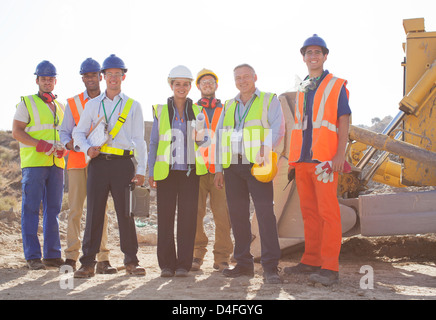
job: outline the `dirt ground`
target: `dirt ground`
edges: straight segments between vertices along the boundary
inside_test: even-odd
[[[147,274],[140,277],[126,276],[123,270],[113,275],[98,275],[89,279],[74,279],[67,273],[63,274],[57,269],[31,271],[26,267],[22,248],[19,212],[3,211],[0,215],[0,300],[27,300],[31,299],[52,300],[88,300],[92,299],[157,300],[314,300],[322,299],[339,300],[402,300],[407,299],[436,300],[436,234],[409,236],[366,238],[358,236],[344,238],[340,260],[340,282],[330,287],[308,285],[306,276],[291,276],[281,273],[284,283],[278,285],[264,284],[260,264],[256,263],[254,278],[243,277],[234,279],[227,278],[212,268],[212,241],[201,271],[193,272],[186,278],[161,278],[156,255],[156,231],[155,216],[152,205],[150,217],[137,220],[137,232],[140,245],[138,255],[141,266],[145,267]],[[123,256],[119,248],[119,239],[115,213],[109,209],[109,225],[110,257],[112,265],[122,267]],[[302,251],[298,249],[290,253],[284,253],[280,262],[279,268],[295,265],[299,261]],[[60,213],[60,230],[63,249],[65,247],[67,210]],[[209,213],[205,221],[207,232],[211,240],[214,234],[213,222]]]
[[[284,275],[282,270],[283,284],[276,285],[264,284],[261,265],[256,262],[254,278],[243,277],[234,279],[227,278],[212,268],[213,261],[212,250],[214,231],[213,219],[210,212],[206,215],[205,224],[210,241],[207,255],[201,271],[193,272],[186,278],[161,278],[156,255],[156,213],[155,202],[151,197],[150,218],[143,218],[137,224],[139,247],[138,257],[141,265],[146,268],[146,276],[136,277],[126,276],[123,270],[113,275],[98,275],[89,279],[75,279],[70,277],[71,273],[61,274],[58,269],[32,271],[27,268],[23,254],[20,223],[21,175],[18,159],[18,144],[12,138],[10,132],[1,132],[0,137],[0,197],[6,208],[0,209],[0,300],[94,300],[98,299],[113,300],[137,300],[191,301],[228,300],[241,303],[249,301],[266,300],[403,300],[409,299],[428,300],[436,300],[436,234],[366,238],[359,236],[344,238],[340,259],[340,282],[332,287],[312,286],[308,284],[306,276],[294,276]],[[113,266],[122,267],[123,256],[119,248],[119,238],[116,218],[113,208],[109,205],[109,233],[110,259]],[[283,254],[279,265],[281,269],[298,263],[302,253],[301,248]],[[64,208],[59,217],[62,246],[65,250],[66,226],[68,208]],[[42,245],[42,227],[39,228],[40,240]],[[85,223],[85,211],[82,220],[82,231]],[[67,195],[63,197],[65,204]]]

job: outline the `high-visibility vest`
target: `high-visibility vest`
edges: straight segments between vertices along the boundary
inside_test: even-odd
[[[158,121],[159,141],[156,156],[156,161],[154,166],[153,177],[155,181],[164,180],[168,176],[170,167],[172,135],[171,128],[171,122],[169,118],[169,109],[167,104],[163,105],[153,105],[153,112]],[[191,144],[191,148],[186,149],[195,150],[195,169],[197,175],[205,175],[208,171],[203,158],[200,152],[198,152],[198,145],[188,136],[186,140],[188,144]],[[192,108],[195,118],[199,113],[201,107],[193,103]],[[189,129],[187,133],[189,136]],[[188,169],[190,165],[188,162]]]
[[[216,161],[215,157],[216,149],[215,137],[217,125],[221,114],[224,107],[215,107],[211,122],[205,109],[205,108],[201,109],[205,116],[205,121],[207,125],[208,131],[208,136],[211,142],[211,144],[207,147],[199,147],[198,151],[202,154],[204,161],[205,165],[210,173],[215,173],[215,167]]]
[[[69,106],[76,125],[77,126],[80,120],[80,117],[82,113],[86,103],[90,99],[84,97],[84,92],[80,93],[80,94],[68,99],[67,100]],[[87,165],[85,158],[85,154],[82,152],[77,152],[71,149],[68,156],[67,169],[74,169],[85,168]]]
[[[24,102],[27,108],[30,117],[30,121],[25,128],[25,132],[35,139],[40,140],[44,140],[53,144],[58,141],[60,141],[58,129],[63,120],[64,112],[64,105],[55,100],[53,101],[56,108],[56,116],[55,118],[49,107],[38,95],[29,95],[21,98]],[[42,152],[37,152],[35,146],[31,146],[20,142],[20,148],[21,168],[30,167],[46,167],[55,165],[58,167],[63,169],[65,166],[65,162],[64,158],[58,158],[53,154],[49,156]]]
[[[312,116],[308,121],[312,121],[313,126],[312,137],[312,160],[317,160],[321,162],[332,160],[337,151],[338,141],[337,129],[338,121],[337,116],[338,106],[338,102],[342,87],[346,89],[347,97],[349,93],[346,87],[347,81],[333,76],[332,74],[328,74],[321,82],[314,96]],[[303,125],[305,93],[299,91],[296,96],[295,123],[291,135],[289,159],[290,164],[298,162],[300,158],[303,139]]]
[[[270,128],[267,118],[270,105],[275,94],[271,93],[261,92],[260,95],[256,97],[252,103],[244,121],[242,138],[243,140],[244,152],[247,159],[250,163],[255,163],[255,158],[259,150],[267,135],[265,130]],[[234,99],[225,102],[225,114],[223,122],[223,130],[221,133],[221,162],[224,168],[228,168],[230,165],[232,156],[231,145],[231,136],[235,126],[235,115],[236,107],[238,102]]]
[[[121,129],[121,128],[125,122],[133,104],[134,100],[130,98],[129,98],[126,103],[114,126],[110,132],[109,131],[109,136],[110,134],[112,140],[113,140]],[[123,156],[124,155],[133,155],[133,150],[127,150],[111,147],[107,145],[109,144],[105,144],[101,147],[100,152],[111,154]]]

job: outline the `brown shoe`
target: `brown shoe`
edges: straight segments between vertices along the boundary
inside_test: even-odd
[[[80,269],[74,272],[74,278],[87,278],[92,277],[95,275],[94,268],[95,270],[94,266],[86,266],[82,265]]]
[[[41,261],[41,259],[31,259],[26,261],[27,263],[28,268],[31,270],[45,270],[46,268],[46,267]]]
[[[199,271],[203,262],[203,260],[199,258],[193,258],[193,260],[192,265],[190,270],[193,271]]]
[[[214,269],[220,272],[222,272],[224,269],[229,268],[229,264],[226,262],[222,262],[218,263],[214,263],[213,266]]]
[[[126,274],[135,275],[145,275],[146,273],[145,269],[134,263],[130,263],[132,264],[128,264],[124,267],[126,267]]]
[[[102,262],[97,262],[96,269],[96,273],[99,274],[113,274],[117,273],[117,269],[116,268],[111,266],[109,262],[110,261],[100,261]]]
[[[76,261],[72,259],[66,259],[64,264],[62,265],[64,266],[68,266],[72,267],[73,271],[76,271]]]
[[[49,259],[42,259],[42,263],[47,267],[54,267],[59,268],[64,264],[64,260],[61,258],[51,258]]]

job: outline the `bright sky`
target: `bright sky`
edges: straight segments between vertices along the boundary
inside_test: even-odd
[[[89,56],[101,62],[112,53],[122,58],[128,69],[127,76],[122,86],[123,92],[141,103],[145,120],[152,120],[151,105],[165,102],[172,93],[167,83],[169,70],[179,64],[187,65],[195,76],[204,67],[214,70],[219,77],[218,99],[225,100],[237,95],[233,77],[233,68],[240,63],[250,63],[258,74],[257,88],[279,94],[294,90],[296,76],[303,78],[308,73],[299,51],[305,39],[316,33],[326,41],[330,51],[325,67],[336,76],[347,79],[354,124],[371,125],[371,118],[398,114],[398,102],[402,99],[403,71],[401,66],[404,56],[402,44],[406,39],[402,19],[425,18],[426,31],[436,31],[436,0],[365,1],[327,0],[296,1],[286,0],[161,0],[157,1],[129,0],[0,0],[0,53],[1,69],[0,86],[3,92],[3,114],[0,118],[0,130],[11,130],[16,105],[23,95],[35,94],[37,90],[34,74],[37,64],[43,60],[48,60],[56,66],[58,74],[54,92],[62,102],[84,90],[79,70],[80,64]],[[193,85],[189,97],[196,101],[200,96],[197,88]],[[105,89],[104,80],[100,86]]]

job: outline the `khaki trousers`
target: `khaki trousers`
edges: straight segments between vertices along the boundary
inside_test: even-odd
[[[204,218],[206,214],[206,202],[208,194],[210,195],[210,206],[212,211],[215,224],[215,241],[213,249],[214,259],[215,263],[229,262],[230,256],[233,251],[233,245],[230,233],[231,227],[229,215],[226,198],[225,188],[219,190],[214,185],[214,180],[215,174],[210,173],[200,176],[199,190],[198,207],[197,222],[194,252],[194,257],[203,260],[207,250],[208,238],[204,230]]]
[[[80,238],[81,234],[80,228],[83,211],[84,203],[87,193],[87,180],[88,172],[87,167],[82,169],[68,169],[68,198],[70,211],[68,215],[67,238],[67,247],[65,251],[66,259],[71,259],[77,261],[81,244]],[[107,225],[108,219],[106,213],[105,215],[103,229],[103,234],[101,242],[100,251],[97,256],[97,261],[109,261],[109,250],[107,247]]]

